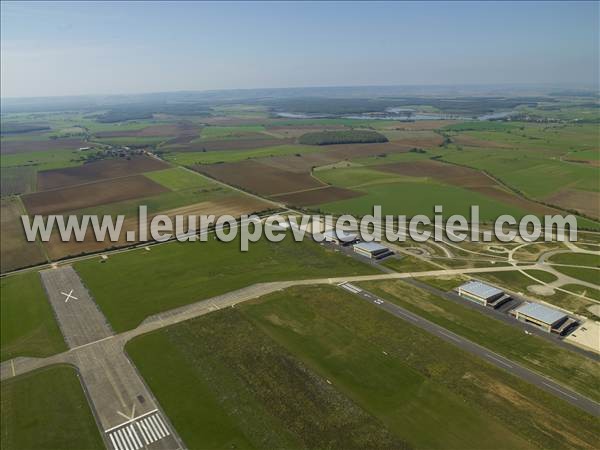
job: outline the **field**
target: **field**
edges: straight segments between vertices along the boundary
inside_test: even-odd
[[[115,330],[122,331],[135,327],[147,316],[191,303],[260,282],[373,273],[374,269],[351,258],[337,254],[318,245],[312,241],[297,243],[289,235],[281,243],[273,243],[263,239],[250,245],[249,252],[240,252],[238,240],[228,243],[217,241],[211,235],[207,242],[185,243],[172,243],[151,247],[151,252],[141,249],[112,256],[105,263],[92,259],[75,263],[75,267]],[[164,280],[169,280],[170,289],[164,289]]]
[[[80,139],[48,139],[44,138],[36,139],[12,139],[14,138],[8,139],[3,137],[1,142],[2,156],[6,155],[22,153],[45,151],[64,150],[76,150],[89,145],[88,143]]]
[[[398,272],[416,272],[440,269],[436,265],[413,256],[403,255],[399,255],[399,257],[389,257],[381,262],[383,266]]]
[[[354,297],[333,287],[304,287],[292,289],[199,318],[137,339],[126,348],[187,443],[212,442],[212,447],[237,446],[288,446],[296,441],[296,446],[323,446],[330,448],[398,447],[401,440],[415,448],[464,448],[466,441],[471,448],[593,448],[595,442],[594,419],[549,395]],[[354,410],[353,418],[343,414],[334,415],[329,398]],[[217,414],[210,414],[211,427],[201,426],[206,416],[215,409]],[[361,416],[360,425],[343,426]],[[378,423],[376,432],[368,431],[374,422]],[[318,419],[319,427],[307,425]],[[297,394],[300,384],[303,395]]]
[[[19,356],[28,356],[43,357],[64,351],[67,349],[49,302],[42,286],[40,277],[37,272],[29,272],[25,274],[15,275],[0,280],[0,288],[2,295],[0,299],[1,311],[1,351],[0,362]]]
[[[347,213],[361,216],[373,213],[373,205],[380,205],[384,215],[389,214],[395,215],[400,214],[412,217],[418,214],[423,214],[433,218],[435,205],[443,204],[443,213],[447,217],[453,214],[460,214],[469,218],[471,205],[478,205],[480,209],[480,217],[482,221],[491,221],[501,214],[511,214],[519,218],[526,214],[525,210],[499,202],[487,196],[463,188],[434,182],[417,180],[411,182],[401,178],[389,183],[375,179],[370,183],[361,185],[347,186],[352,190],[362,192],[366,195],[347,200],[326,203],[318,205],[319,209],[332,213],[343,214]]]
[[[343,200],[353,198],[362,195],[361,193],[347,189],[327,186],[327,187],[305,190],[293,193],[271,196],[276,200],[281,201],[288,205],[297,206],[305,206],[316,205],[325,202]]]
[[[1,427],[2,449],[7,450],[20,450],[24,449],[51,450],[59,449],[66,450],[85,450],[103,449],[104,445],[89,407],[77,375],[74,369],[64,366],[53,366],[2,382],[1,391]]]
[[[379,421],[336,390],[261,331],[237,311],[226,311],[190,321],[164,332],[154,333],[137,339],[127,345],[127,350],[146,378],[189,448],[367,448],[404,448],[403,442],[380,425]],[[165,355],[156,359],[156,354]]]
[[[311,177],[309,173],[300,173],[281,170],[256,161],[243,161],[236,163],[193,166],[193,169],[231,185],[240,187],[250,192],[266,195],[280,194],[324,186],[322,183]],[[252,177],[247,175],[252,173]]]
[[[168,168],[168,164],[156,159],[144,156],[133,156],[128,159],[123,158],[102,160],[75,167],[38,172],[38,190],[42,191],[55,189],[113,178],[125,177],[130,175]]]
[[[493,351],[562,383],[591,398],[600,399],[600,393],[594,388],[600,381],[600,375],[597,370],[597,363],[578,354],[559,348],[552,343],[538,337],[525,335],[520,329],[503,323],[468,307],[457,304],[400,281],[373,281],[360,283],[362,287],[417,314]]]
[[[132,199],[152,196],[168,191],[165,187],[141,175],[130,176],[79,185],[70,186],[49,191],[45,191],[24,195],[23,202],[30,215],[40,214],[42,215],[62,213],[79,209]]]
[[[4,167],[0,168],[0,195],[3,196],[33,192],[35,190],[36,182],[36,172],[34,168],[27,166],[20,167]]]
[[[0,251],[1,271],[5,272],[9,270],[41,263],[47,261],[40,242],[27,242],[22,226],[21,215],[26,213],[25,209],[19,198],[15,197],[2,197],[0,207],[1,207],[0,222]]]

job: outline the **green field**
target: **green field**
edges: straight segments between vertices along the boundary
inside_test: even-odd
[[[383,427],[378,421],[349,400],[266,335],[236,310],[228,310],[191,320],[166,330],[141,337],[128,344],[127,351],[148,382],[188,447],[195,448],[404,448],[403,443]]]
[[[479,205],[481,221],[492,221],[502,214],[510,214],[516,217],[520,217],[528,213],[513,206],[504,204],[484,195],[458,187],[427,181],[399,181],[386,184],[379,184],[365,185],[357,190],[366,194],[362,196],[318,205],[320,210],[337,214],[350,214],[361,216],[373,213],[373,205],[381,205],[383,214],[402,215],[409,217],[421,214],[433,217],[435,205],[442,205],[445,217],[455,214],[459,214],[469,218],[471,205]]]
[[[52,150],[54,151],[31,152],[1,155],[0,160],[0,164],[2,168],[21,166],[33,166],[38,170],[46,170],[81,165],[83,161],[82,157],[89,152],[83,152],[68,150]]]
[[[188,445],[192,447],[208,442],[211,448],[235,447],[397,448],[400,440],[415,448],[556,448],[593,447],[596,435],[594,418],[478,359],[334,287],[293,288],[180,324],[137,339],[128,345],[127,350]],[[343,412],[337,413],[333,405],[344,405]]]
[[[227,139],[246,138],[248,134],[259,134],[265,131],[264,125],[249,125],[247,126],[207,126],[202,129],[200,139],[194,142],[199,142],[202,140]],[[267,138],[267,135],[263,136]]]
[[[173,191],[178,191],[188,189],[213,187],[219,186],[211,180],[197,173],[193,173],[181,167],[176,167],[168,169],[146,173],[145,176]]]
[[[104,445],[75,370],[66,366],[53,366],[1,382],[1,438],[3,450],[84,450],[103,449]]]
[[[311,241],[296,242],[289,236],[278,244],[263,239],[250,245],[249,252],[241,252],[238,240],[228,243],[216,241],[211,234],[207,242],[185,243],[171,243],[152,247],[150,252],[142,249],[111,256],[109,260],[101,264],[97,258],[75,263],[76,268],[115,330],[122,331],[135,327],[147,316],[261,282],[377,273],[375,269],[352,258],[327,250]]]
[[[566,186],[570,189],[579,189],[593,191],[598,191],[597,174],[597,168],[588,165],[564,162],[554,158],[544,157],[538,153],[519,150],[505,149],[492,151],[488,148],[469,148],[458,151],[450,151],[443,156],[444,161],[460,164],[486,171],[501,180],[509,186],[535,199],[543,199],[555,193]]]
[[[550,257],[548,261],[552,263],[561,264],[572,265],[585,266],[593,268],[600,268],[600,255],[589,254],[581,253],[573,253],[562,253],[556,254]]]
[[[600,384],[600,374],[597,363],[588,358],[561,348],[539,337],[525,335],[521,329],[513,327],[465,306],[460,305],[400,281],[374,281],[359,283],[362,287],[417,314],[493,351],[575,389],[574,390],[600,401],[600,392],[594,387]]]
[[[25,273],[0,279],[1,333],[1,361],[20,356],[46,357],[67,350],[67,348],[55,319],[53,311],[42,286],[40,275],[36,272]]]
[[[403,255],[398,255],[401,257],[389,257],[383,260],[380,264],[397,272],[416,272],[432,270],[439,270],[440,267],[429,262],[413,256]]]

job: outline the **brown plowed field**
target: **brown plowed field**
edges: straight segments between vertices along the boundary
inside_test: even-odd
[[[192,167],[195,170],[222,181],[227,184],[239,187],[245,190],[263,195],[270,195],[295,191],[323,186],[323,184],[318,181],[307,172],[301,173],[282,170],[262,163],[254,160],[246,160],[242,162],[207,165],[196,165]]]
[[[482,172],[474,169],[433,161],[417,161],[415,162],[398,163],[376,166],[374,168],[381,171],[414,177],[425,177],[440,181],[447,184],[461,187],[478,192],[507,204],[513,205],[532,213],[547,214],[555,214],[559,211],[526,199],[513,193]]]
[[[347,189],[329,186],[327,187],[273,196],[277,200],[285,203],[291,206],[309,206],[357,197],[363,195],[363,193]]]
[[[53,232],[50,241],[44,244],[49,257],[54,260],[84,253],[90,253],[133,244],[138,242],[139,227],[137,217],[129,217],[124,221],[119,241],[115,243],[111,242],[97,242],[94,238],[92,230],[88,231],[83,242],[70,241],[65,243],[61,241],[58,233]],[[250,214],[268,209],[270,205],[257,199],[247,196],[233,195],[229,197],[223,198],[218,201],[208,201],[166,211],[159,212],[172,218],[176,215],[191,215],[214,214],[216,217],[227,214],[238,217],[244,214]],[[126,242],[126,231],[135,231],[136,237],[136,242]],[[154,215],[148,217],[149,223]]]
[[[82,165],[82,166],[51,170],[38,172],[37,185],[39,191],[53,189],[85,183],[93,182],[111,178],[121,177],[139,173],[164,169],[170,167],[167,163],[150,157],[140,155],[136,155],[128,159],[120,158],[103,160]]]
[[[132,199],[151,196],[169,191],[165,187],[142,175],[134,175],[127,177],[118,178],[92,183],[84,184],[24,195],[22,199],[27,210],[30,215],[40,214],[44,215],[61,213],[89,207]]]
[[[563,208],[570,210],[574,210],[593,218],[600,219],[600,193],[596,192],[568,189],[564,189],[546,198],[545,201]]]
[[[0,150],[2,154],[9,154],[40,151],[61,150],[78,150],[79,148],[89,146],[89,143],[80,139],[47,139],[43,140],[24,140],[14,141],[0,140]]]
[[[1,199],[0,228],[0,270],[2,273],[20,268],[45,262],[46,261],[40,242],[27,242],[20,217],[25,212],[18,197],[6,197]]]

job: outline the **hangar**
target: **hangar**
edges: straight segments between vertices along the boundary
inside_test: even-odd
[[[531,323],[543,329],[548,332],[554,332],[560,334],[564,334],[579,323],[571,318],[565,313],[556,309],[537,303],[527,302],[510,312],[518,319],[524,322]]]
[[[371,259],[381,259],[394,254],[389,248],[377,243],[373,242],[361,242],[353,246],[354,252],[363,256],[365,256]]]
[[[467,299],[485,306],[490,306],[496,309],[510,299],[510,296],[500,289],[479,281],[469,281],[458,287],[458,294]]]
[[[339,231],[333,230],[329,230],[323,233],[326,242],[332,242],[338,245],[346,246],[355,243],[358,239],[357,234],[347,233],[341,230]]]

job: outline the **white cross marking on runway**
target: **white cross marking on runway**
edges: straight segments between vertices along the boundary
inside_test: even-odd
[[[72,296],[73,290],[72,288],[69,293],[61,292],[61,294],[66,296],[65,303],[69,301],[71,298],[75,300],[78,300],[78,298],[73,295]]]

